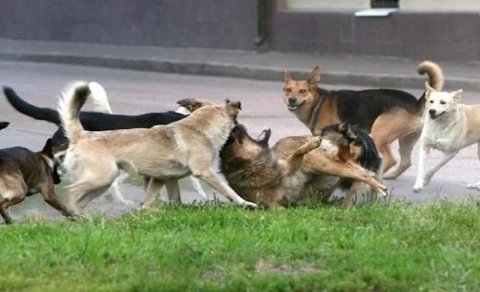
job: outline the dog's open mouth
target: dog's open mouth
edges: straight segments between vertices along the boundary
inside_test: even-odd
[[[445,114],[445,111],[444,111],[439,114],[436,113],[432,114],[430,112],[430,118],[433,120],[438,118],[444,114]]]
[[[289,111],[293,112],[297,110],[306,102],[304,101],[300,102],[302,103],[294,104],[288,104],[288,107]]]

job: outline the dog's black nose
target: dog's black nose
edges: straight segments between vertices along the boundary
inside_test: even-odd
[[[431,109],[430,108],[429,113],[431,116],[435,115],[436,111],[435,109]]]
[[[288,98],[289,105],[290,104],[295,104],[297,100],[296,97],[292,97]]]

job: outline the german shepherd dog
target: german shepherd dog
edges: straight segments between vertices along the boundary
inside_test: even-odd
[[[327,156],[334,160],[342,161],[348,163],[356,163],[375,174],[377,180],[381,181],[381,159],[375,146],[373,139],[366,133],[360,129],[351,125],[347,122],[330,125],[322,129],[320,136],[321,140],[320,148],[324,149]],[[346,196],[342,203],[346,207],[351,206],[354,201],[360,201],[359,196],[365,193],[365,196],[371,196],[371,191],[366,188],[367,185],[362,182],[349,179],[341,179],[339,183],[343,189],[347,190]]]
[[[80,82],[71,86],[64,94],[59,104],[59,113],[65,133],[70,143],[64,159],[64,166],[73,183],[64,188],[68,207],[76,214],[80,214],[84,207],[93,199],[97,197],[109,187],[121,169],[133,171],[150,179],[146,188],[147,196],[143,206],[147,208],[152,207],[156,200],[156,195],[165,182],[191,175],[196,176],[239,205],[256,208],[256,205],[241,198],[218,175],[212,168],[213,160],[227,140],[230,133],[234,126],[241,107],[240,103],[227,101],[224,105],[211,105],[202,107],[184,119],[167,125],[160,125],[145,129],[130,129],[92,132],[84,129],[80,121],[80,110],[90,93],[88,83]]]
[[[385,195],[385,187],[371,176],[370,172],[358,164],[330,159],[325,154],[322,149],[318,148],[320,141],[319,137],[303,136],[286,137],[277,142],[272,149],[267,145],[271,132],[266,129],[258,139],[251,138],[244,126],[236,125],[220,153],[220,169],[233,189],[246,200],[253,201],[268,208],[281,208],[296,205],[306,199],[305,190],[307,186],[312,186],[319,190],[332,190],[339,187],[339,177],[343,177],[364,182],[370,185],[381,195]]]
[[[83,127],[89,131],[99,131],[138,128],[149,128],[158,125],[163,125],[178,121],[184,118],[192,112],[201,107],[212,103],[203,99],[186,98],[177,102],[181,107],[176,111],[172,111],[157,113],[156,112],[137,115],[125,115],[113,114],[110,108],[106,94],[102,86],[97,83],[91,82],[90,87],[97,93],[92,95],[96,108],[101,108],[101,111],[81,111],[80,118]],[[57,125],[59,129],[52,135],[53,143],[53,151],[57,165],[62,163],[63,157],[68,146],[68,140],[62,127],[59,113],[54,109],[36,106],[29,103],[22,99],[11,87],[3,87],[4,94],[11,105],[19,112],[38,120],[43,120]],[[170,201],[176,202],[180,202],[180,195],[177,181],[173,180],[166,183],[168,197]],[[199,195],[206,199],[206,195],[197,179],[192,178],[192,184]],[[118,181],[112,185],[114,191],[113,192],[121,202],[128,203],[121,194],[118,187]]]
[[[283,99],[290,112],[294,113],[300,121],[304,123],[314,135],[320,134],[321,129],[328,125],[348,121],[371,134],[376,146],[383,158],[383,174],[391,169],[396,163],[390,146],[393,141],[399,139],[400,163],[393,172],[384,177],[388,179],[396,178],[411,166],[411,153],[414,145],[420,136],[422,125],[422,117],[425,107],[425,93],[418,99],[406,92],[392,89],[373,89],[357,91],[349,90],[329,90],[318,87],[320,80],[320,67],[315,67],[306,80],[296,81],[291,78],[288,72],[285,72],[283,94]],[[430,86],[437,90],[442,90],[444,79],[441,68],[435,63],[428,61],[424,61],[418,65],[418,73],[428,75]]]
[[[0,150],[0,213],[6,224],[12,224],[12,219],[7,212],[8,208],[23,201],[26,197],[40,192],[47,203],[62,213],[66,217],[73,216],[58,199],[54,190],[54,184],[59,183],[59,177],[55,170],[54,166],[52,148],[52,140],[48,139],[42,151],[35,153],[23,147],[13,147]]]

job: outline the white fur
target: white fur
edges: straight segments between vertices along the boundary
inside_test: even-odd
[[[424,186],[428,185],[434,174],[444,165],[449,161],[462,149],[477,142],[480,147],[480,105],[467,105],[459,103],[461,90],[450,92],[438,92],[427,86],[427,98],[423,129],[420,140],[420,146],[418,170],[416,181],[413,188],[415,192],[421,191]],[[427,156],[431,149],[435,149],[441,151],[443,155],[442,159],[431,169],[425,173],[425,168]],[[469,184],[468,187],[480,189],[480,181],[473,184]],[[480,158],[480,148],[478,153]]]

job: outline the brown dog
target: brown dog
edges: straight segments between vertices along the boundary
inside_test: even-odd
[[[337,161],[328,158],[319,147],[320,142],[319,137],[298,136],[281,139],[273,148],[269,148],[268,143],[270,131],[264,131],[264,137],[256,140],[249,136],[245,128],[238,124],[232,132],[229,139],[220,153],[220,169],[231,186],[239,195],[248,200],[256,202],[270,208],[281,208],[300,203],[306,198],[305,191],[306,187],[312,185],[317,189],[330,191],[340,186],[338,177],[345,177],[364,182],[372,186],[379,194],[384,195],[385,187],[371,176],[369,172],[356,163]]]
[[[241,106],[239,102],[232,102],[228,101],[222,105],[211,105],[202,107],[180,121],[147,129],[132,129],[92,132],[84,130],[79,118],[80,109],[90,93],[89,84],[81,82],[69,87],[60,103],[59,111],[63,126],[70,143],[65,156],[64,163],[67,173],[72,179],[73,183],[64,188],[67,204],[75,214],[79,214],[86,205],[109,187],[117,175],[120,169],[130,170],[150,179],[146,189],[147,197],[144,203],[144,207],[151,207],[156,200],[156,194],[167,181],[184,177],[191,174],[203,180],[231,200],[243,206],[255,207],[256,205],[246,201],[236,194],[216,173],[212,167],[213,161],[215,156],[225,143],[234,125]]]
[[[12,223],[12,219],[7,212],[8,207],[22,202],[26,197],[34,194],[40,191],[46,202],[59,211],[65,216],[71,216],[71,214],[58,199],[54,190],[54,183],[59,182],[59,177],[54,168],[52,149],[52,140],[48,139],[43,151],[35,153],[23,147],[13,147],[0,150],[0,213],[6,224]]]
[[[411,164],[411,153],[414,145],[420,136],[422,125],[422,117],[425,107],[425,93],[418,99],[408,93],[403,91],[388,89],[376,89],[356,91],[348,90],[331,91],[318,87],[320,80],[320,67],[315,67],[306,80],[294,81],[286,71],[285,76],[283,94],[284,101],[290,111],[311,130],[313,135],[318,135],[325,126],[336,123],[347,121],[370,133],[375,142],[376,146],[383,158],[383,174],[396,164],[390,145],[394,140],[399,140],[400,152],[400,163],[396,170],[384,178],[395,178],[402,174]],[[433,62],[425,61],[419,65],[418,72],[428,74],[430,86],[439,91],[443,86],[443,74],[441,68]]]

